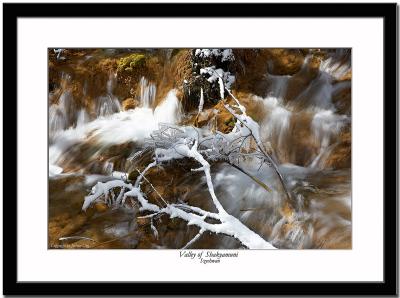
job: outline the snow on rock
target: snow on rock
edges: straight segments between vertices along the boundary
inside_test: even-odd
[[[206,79],[209,83],[213,83],[220,79],[222,79],[224,83],[226,88],[230,89],[233,84],[235,81],[235,76],[230,73],[229,71],[225,71],[219,68],[217,70],[214,65],[209,67],[201,68],[200,70],[200,74],[210,76]]]
[[[221,59],[222,62],[229,61],[234,61],[234,57],[232,49],[196,49],[195,52],[195,56],[199,57],[200,58],[206,58],[213,57]]]

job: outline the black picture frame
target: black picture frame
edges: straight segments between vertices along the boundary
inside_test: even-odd
[[[76,4],[3,4],[3,109],[4,143],[3,152],[4,168],[7,172],[3,179],[3,244],[3,294],[8,295],[173,295],[334,295],[396,295],[398,291],[397,281],[398,275],[397,265],[398,261],[398,233],[397,229],[398,211],[398,188],[397,184],[398,172],[396,167],[398,142],[397,120],[398,102],[396,89],[397,75],[396,71],[397,53],[396,49],[397,41],[397,4],[237,4]],[[383,18],[384,24],[384,282],[216,282],[211,283],[177,282],[73,282],[18,282],[17,277],[17,203],[18,199],[17,188],[17,104],[18,100],[17,87],[17,19],[22,17],[26,18],[37,17],[49,18],[58,17],[129,17],[133,18],[154,17],[257,17],[270,18],[283,17],[296,18],[300,17],[339,18],[353,17],[358,18],[374,17]]]

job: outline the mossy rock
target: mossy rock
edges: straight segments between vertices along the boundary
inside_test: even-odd
[[[230,122],[229,120],[229,123],[227,123],[228,126],[233,128],[234,127],[236,123],[234,119],[233,118]]]
[[[121,58],[118,62],[117,71],[121,72],[122,71],[126,71],[131,72],[135,70],[136,69],[144,67],[146,64],[146,56],[143,54],[134,53],[126,57]]]
[[[224,121],[225,126],[226,125],[234,127],[233,126],[235,125],[235,121],[234,117],[231,117],[227,119]]]

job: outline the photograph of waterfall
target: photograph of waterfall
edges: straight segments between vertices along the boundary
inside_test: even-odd
[[[346,48],[225,48],[221,49],[141,48],[48,48],[48,249],[348,249],[352,249],[351,112],[352,51]]]

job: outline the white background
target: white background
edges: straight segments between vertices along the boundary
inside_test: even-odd
[[[29,49],[29,61],[19,60],[22,65],[26,63],[33,72],[19,71],[20,76],[19,87],[24,86],[19,92],[19,120],[24,119],[19,125],[19,148],[30,148],[29,155],[36,158],[23,160],[28,154],[19,155],[20,164],[37,169],[37,174],[47,179],[46,140],[46,92],[46,46],[53,46],[143,46],[147,47],[168,46],[183,47],[198,46],[295,47],[353,47],[353,152],[357,152],[353,157],[353,251],[256,251],[240,252],[240,259],[232,262],[228,260],[213,268],[179,260],[177,251],[90,251],[46,251],[46,183],[38,179],[34,188],[35,200],[20,190],[19,202],[19,228],[20,242],[30,248],[20,252],[20,262],[29,268],[18,268],[20,280],[42,279],[47,280],[87,280],[90,276],[92,280],[111,279],[104,272],[122,273],[115,280],[139,280],[139,273],[146,280],[146,267],[137,261],[151,256],[153,262],[161,262],[169,273],[172,267],[177,272],[176,279],[183,280],[177,274],[190,270],[191,279],[199,280],[207,273],[207,279],[220,280],[223,273],[233,273],[226,280],[249,278],[256,281],[248,274],[259,269],[263,280],[380,280],[382,271],[382,224],[382,181],[377,180],[382,174],[382,84],[381,43],[379,26],[359,20],[349,23],[348,19],[332,25],[332,21],[318,20],[318,24],[309,25],[305,23],[288,19],[278,24],[264,24],[268,28],[262,36],[258,31],[247,30],[241,36],[236,28],[232,38],[227,34],[220,36],[209,34],[206,42],[199,39],[200,34],[194,34],[196,26],[178,25],[179,29],[167,30],[159,38],[149,33],[153,25],[159,31],[160,26],[154,23],[144,30],[134,31],[135,24],[114,27],[104,20],[97,26],[93,26],[93,19],[85,27],[76,22],[63,32],[62,27],[51,25],[41,29],[36,28],[30,23],[25,29],[29,30],[29,36],[19,41],[20,45]],[[134,32],[135,45],[126,40],[127,33],[120,30],[125,27],[127,31]],[[241,25],[240,30],[251,23],[239,19],[234,25]],[[57,272],[67,275],[70,270],[75,276],[57,275]],[[369,185],[368,192],[362,191],[365,185]],[[195,266],[199,276],[193,276]],[[249,264],[252,271],[243,269]],[[371,160],[370,156],[380,156],[375,160]],[[24,29],[23,23],[19,23],[19,29]],[[256,38],[248,32],[257,32]],[[152,270],[151,280],[156,279]],[[112,256],[111,262],[98,260],[106,260]],[[235,271],[236,265],[243,268]],[[191,34],[185,34],[185,30],[190,30]],[[251,266],[255,259],[257,266]],[[49,274],[44,277],[37,273]],[[245,272],[245,276],[241,276],[240,272]],[[167,28],[164,21],[162,27]],[[124,259],[119,263],[118,258]]]
[[[48,280],[60,281],[105,280],[121,281],[144,280],[226,281],[233,280],[287,281],[321,280],[382,280],[382,168],[383,104],[382,73],[383,42],[382,38],[383,22],[378,19],[163,19],[26,19],[18,19],[18,176],[18,281]],[[47,144],[47,100],[47,47],[79,47],[244,47],[353,47],[353,95],[353,153],[353,215],[353,250],[273,251],[243,251],[237,260],[225,260],[211,269],[202,264],[179,258],[179,252],[172,250],[95,250],[77,251],[47,250],[47,186]],[[204,24],[208,30],[219,32],[218,28],[230,28],[222,34],[204,34]],[[25,179],[26,168],[35,169],[35,179]],[[373,172],[365,171],[366,161]],[[302,268],[302,270],[291,270],[287,268]],[[27,67],[36,72],[26,71]],[[360,36],[359,32],[369,32]],[[105,270],[114,274],[104,274]]]

